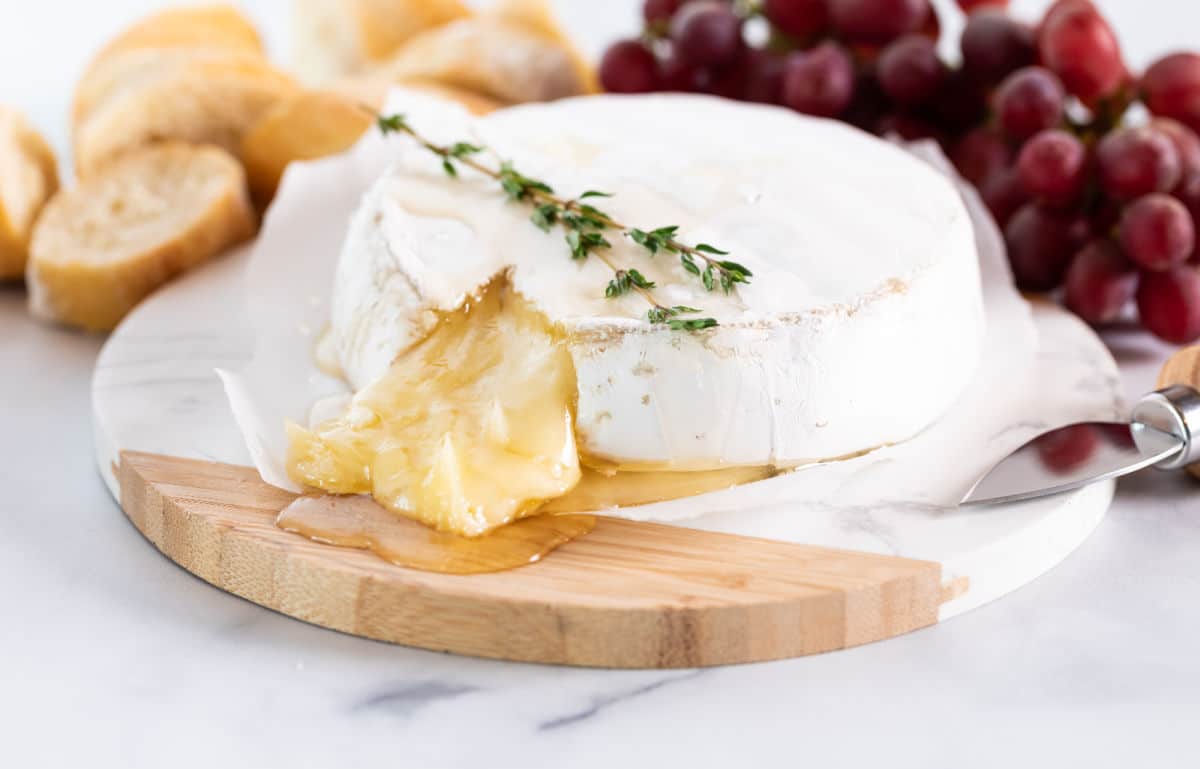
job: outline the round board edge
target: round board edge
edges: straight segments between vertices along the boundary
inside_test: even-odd
[[[689,668],[773,660],[825,652],[893,637],[937,623],[940,605],[955,595],[943,587],[940,563],[714,533],[666,525],[600,518],[595,532],[566,545],[541,562],[507,572],[461,576],[419,572],[390,565],[370,553],[314,543],[274,527],[274,516],[295,496],[267,485],[249,468],[124,451],[117,473],[121,508],[140,533],[171,561],[220,589],[303,621],[359,636],[438,651],[506,660],[610,668]]]

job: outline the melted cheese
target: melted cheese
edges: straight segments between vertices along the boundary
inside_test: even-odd
[[[628,507],[677,499],[720,490],[772,477],[776,471],[769,467],[738,467],[718,470],[690,472],[609,472],[585,467],[579,484],[562,497],[552,500],[539,510],[543,513],[573,513],[601,511],[621,507]]]
[[[392,512],[421,521],[440,530],[474,537],[535,512],[545,500],[563,496],[579,482],[581,473],[574,432],[575,376],[571,356],[544,319],[501,281],[487,288],[481,297],[442,317],[430,336],[399,359],[379,381],[356,394],[343,414],[309,429],[289,424],[289,473],[298,484],[336,494],[370,494]]]

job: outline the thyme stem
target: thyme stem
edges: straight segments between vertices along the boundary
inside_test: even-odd
[[[719,325],[714,318],[681,318],[677,316],[696,314],[702,310],[681,305],[667,306],[660,303],[651,291],[656,286],[636,270],[621,268],[604,252],[612,247],[601,233],[612,230],[636,243],[653,255],[661,251],[678,254],[684,269],[698,278],[709,292],[718,284],[728,294],[738,283],[748,283],[753,273],[742,265],[719,258],[728,254],[708,244],[688,245],[677,238],[678,227],[670,226],[646,231],[623,224],[584,200],[612,196],[606,193],[591,190],[571,199],[558,196],[548,184],[521,174],[509,163],[502,163],[497,170],[476,158],[485,148],[464,142],[447,145],[438,144],[418,133],[402,114],[382,115],[363,105],[374,117],[382,134],[398,133],[408,136],[425,150],[441,158],[443,168],[449,176],[458,177],[457,163],[499,183],[511,200],[533,205],[532,223],[548,232],[556,225],[565,229],[572,258],[579,259],[595,256],[611,270],[614,276],[605,293],[609,298],[631,292],[640,296],[651,306],[646,318],[653,324],[664,324],[675,330],[697,331]]]

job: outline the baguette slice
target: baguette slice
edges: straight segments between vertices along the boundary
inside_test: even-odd
[[[244,136],[241,143],[240,156],[246,171],[252,197],[261,210],[269,204],[288,164],[293,161],[313,159],[339,153],[351,147],[371,126],[372,118],[354,99],[332,91],[307,91],[280,102],[263,116]]]
[[[48,199],[58,190],[57,166],[52,150],[43,138],[34,130],[20,113],[0,105],[0,280],[18,279],[24,274],[30,237],[36,218]]]
[[[205,48],[264,55],[263,43],[255,27],[235,6],[224,4],[189,6],[167,9],[147,16],[126,29],[104,47],[92,61],[96,62],[118,52],[152,48]]]
[[[149,15],[126,29],[95,55],[77,84],[72,109],[73,129],[99,104],[118,89],[151,76],[164,66],[177,66],[183,60],[194,58],[220,58],[227,57],[265,61],[265,54],[261,40],[253,24],[236,9],[228,5],[212,5],[175,8]]]
[[[135,91],[138,87],[161,79],[165,72],[181,72],[189,69],[225,71],[238,70],[245,72],[270,69],[270,65],[262,56],[252,53],[234,52],[216,48],[145,48],[118,52],[93,63],[76,85],[72,107],[72,125],[76,134],[85,120],[101,106],[120,95]]]
[[[331,85],[329,89],[376,109],[381,109],[386,101],[388,94],[396,87],[415,89],[434,94],[459,103],[475,115],[485,115],[507,106],[496,99],[465,89],[433,81],[418,79],[403,81],[395,81],[378,72],[369,75],[346,79]]]
[[[142,76],[120,87],[93,110],[77,128],[75,139],[76,168],[81,177],[86,177],[110,160],[124,152],[156,141],[176,139],[199,144],[214,144],[236,153],[244,134],[275,104],[297,92],[298,88],[291,78],[275,69],[267,61],[237,56],[186,59],[161,61]]]
[[[547,0],[497,0],[488,10],[488,16],[525,29],[540,36],[548,42],[560,45],[570,57],[574,71],[588,93],[600,93],[600,88],[598,75],[588,59],[566,33]]]
[[[380,67],[380,73],[397,82],[420,80],[431,81],[482,94],[507,104],[552,100],[587,93],[591,85],[576,67],[575,54],[559,41],[548,39],[539,31],[512,20],[489,15],[460,20],[422,33],[404,45],[393,58]]]
[[[244,172],[235,159],[219,148],[169,142],[143,148],[122,157],[76,187],[59,192],[46,207],[34,230],[26,276],[32,312],[39,317],[94,331],[109,331],[144,297],[176,275],[211,258],[231,246],[254,235],[255,217],[246,193]]]
[[[419,33],[471,15],[470,10],[459,0],[295,0],[294,9],[296,46],[293,63],[303,80],[314,85],[325,85],[339,78],[360,73],[394,53],[401,45]]]
[[[381,108],[391,84],[360,81],[344,85],[338,90],[304,92],[276,104],[242,139],[240,156],[246,171],[253,199],[260,210],[265,209],[274,196],[287,165],[293,161],[314,159],[343,152],[355,144],[372,125],[373,120],[363,106]],[[431,92],[461,103],[476,114],[485,114],[499,107],[498,103],[476,95],[435,84],[413,83],[409,87]]]

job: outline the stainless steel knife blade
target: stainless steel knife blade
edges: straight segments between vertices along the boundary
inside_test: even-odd
[[[987,473],[964,497],[962,505],[983,505],[1017,501],[1066,492],[1098,481],[1116,478],[1151,467],[1173,469],[1200,461],[1200,393],[1191,388],[1176,386],[1150,394],[1139,402],[1130,422],[1093,422],[1068,425],[1040,435],[1016,450]]]

